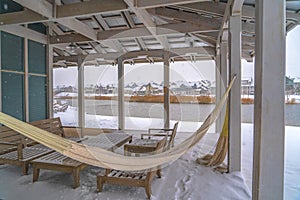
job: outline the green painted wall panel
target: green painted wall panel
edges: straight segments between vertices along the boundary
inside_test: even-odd
[[[23,74],[19,74],[2,72],[1,74],[2,100],[2,111],[5,113],[17,118],[21,120],[24,120],[24,90],[24,76]]]
[[[46,77],[33,76],[29,76],[29,119],[30,121],[34,121],[44,119],[48,118],[47,117],[47,94]]]
[[[1,65],[2,69],[9,70],[20,71],[24,72],[24,42],[23,38],[5,32],[1,32]]]
[[[36,42],[29,40],[28,41],[28,69],[29,73],[46,74],[46,45]]]

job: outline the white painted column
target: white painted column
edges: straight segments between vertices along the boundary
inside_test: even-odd
[[[119,57],[117,61],[118,61],[118,114],[119,130],[124,130],[125,128],[125,113],[124,96],[124,65],[122,57]]]
[[[1,63],[2,63],[2,59],[1,56],[2,58],[1,45],[2,41],[1,40],[2,36],[1,38],[2,32],[0,31],[0,112],[2,112],[2,79],[1,81],[2,74],[2,70],[1,72],[2,68],[2,64]]]
[[[221,72],[222,88],[222,95],[225,91],[226,86],[227,88],[228,82],[228,45],[227,41],[224,41],[220,43],[220,52],[221,57],[220,61],[221,69],[220,67]]]
[[[217,54],[215,60],[215,84],[216,82],[215,95],[216,103],[217,105],[220,101],[221,95],[221,88],[222,86],[221,81],[222,83],[221,76],[221,53],[220,49],[221,48],[217,49]],[[218,117],[216,120],[216,133],[220,133],[222,128],[222,121],[221,117]]]
[[[241,171],[241,16],[239,15],[229,16],[229,78],[232,79],[236,74],[236,80],[231,90],[229,97],[229,149],[228,158],[229,172],[237,171]]]
[[[84,64],[83,60],[79,55],[78,57],[78,125],[81,131],[81,136],[83,136],[83,130],[85,127],[85,106],[84,89]]]
[[[164,128],[170,128],[170,89],[169,91],[170,83],[170,68],[169,57],[169,53],[167,52],[165,52],[163,56],[164,64]]]
[[[48,34],[47,41],[46,59],[47,75],[47,114],[48,118],[53,118],[53,45],[50,44],[50,37],[52,34],[52,29],[49,27],[48,26],[47,36]]]
[[[262,1],[256,0],[256,44],[255,51],[256,55],[255,62],[255,93],[254,116],[254,151],[253,176],[252,197],[254,200],[273,199],[283,199],[284,185],[284,147],[285,123],[284,119],[285,111],[284,97],[285,77],[285,1],[278,1],[266,0]]]
[[[227,41],[223,41],[220,43],[219,56],[217,56],[218,60],[217,64],[219,65],[219,66],[216,71],[216,103],[218,103],[222,95],[223,95],[228,84],[228,50],[227,45],[228,47]],[[222,129],[225,117],[225,113],[226,107],[225,105],[220,116],[217,120],[216,123],[216,132],[220,132]]]
[[[29,82],[28,67],[29,63],[28,58],[28,39],[26,38],[24,38],[24,98],[25,110],[24,108],[25,116],[25,121],[28,122],[29,122]]]

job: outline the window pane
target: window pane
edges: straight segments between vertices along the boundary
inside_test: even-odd
[[[78,109],[77,105],[78,93],[78,87],[77,80],[78,74],[77,67],[71,67],[69,68],[61,68],[53,70],[53,84],[54,88],[53,89],[54,99],[53,104],[54,102],[53,109],[55,117],[60,117],[63,125],[66,126],[78,126]]]
[[[125,126],[126,129],[139,130],[146,130],[149,128],[163,128],[164,124],[164,120],[163,91],[163,63],[156,63],[154,64],[143,64],[129,65],[125,65],[125,75],[124,79],[125,83],[124,87],[125,99],[125,111],[126,115]]]
[[[186,132],[192,132],[196,130],[200,125],[199,123],[204,121],[208,115],[214,107],[214,97],[212,93],[214,87],[213,86],[215,82],[215,69],[213,61],[198,61],[196,62],[181,62],[171,63],[170,80],[170,93],[171,97],[170,112],[170,119],[176,121],[183,121],[180,125],[180,129]]]
[[[85,110],[86,114],[85,118],[86,120],[85,124],[87,128],[99,128],[118,129],[118,104],[117,97],[118,93],[117,70],[117,66],[102,65],[98,67],[92,66],[85,66],[85,72],[84,76],[85,84]]]

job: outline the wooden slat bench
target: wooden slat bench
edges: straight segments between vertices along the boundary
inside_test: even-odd
[[[39,176],[40,169],[53,170],[69,173],[72,173],[74,182],[73,187],[74,188],[75,188],[79,187],[80,183],[80,171],[84,169],[87,165],[78,161],[74,160],[63,155],[57,152],[52,153],[44,156],[40,158],[34,160],[33,165],[33,182],[37,181]]]
[[[8,164],[20,166],[22,167],[22,171],[24,175],[28,173],[28,165],[32,160],[52,152],[54,151],[30,139],[25,137],[17,132],[5,126],[0,126],[0,164]],[[35,126],[63,137],[64,137],[64,132],[59,118],[53,118],[52,119],[48,119],[36,121],[29,123]]]
[[[157,167],[152,169],[134,172],[123,171],[117,170],[107,169],[105,175],[101,174],[101,173],[97,175],[97,192],[102,192],[103,185],[106,184],[111,184],[128,186],[143,187],[145,188],[146,195],[150,200],[151,194],[151,183],[156,173],[160,179],[160,173],[157,173],[158,170],[160,170],[160,166]],[[163,147],[164,147],[166,142],[166,138],[165,138],[156,143],[155,152],[156,153],[163,151]]]
[[[40,169],[59,171],[67,173],[72,173],[73,177],[73,188],[77,188],[80,184],[80,171],[84,169],[87,165],[78,161],[74,160],[54,151],[53,153],[46,155],[32,161],[33,171],[33,182],[38,181]],[[90,146],[94,146],[103,148],[112,151],[126,143],[132,141],[132,136],[127,134],[121,133],[109,133],[105,134],[100,134],[97,136],[83,140],[83,144]]]

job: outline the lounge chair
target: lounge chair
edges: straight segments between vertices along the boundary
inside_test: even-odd
[[[147,170],[139,171],[135,172],[131,172],[116,170],[107,169],[104,176],[102,173],[97,176],[97,192],[102,192],[103,185],[106,184],[111,184],[129,186],[144,187],[148,198],[150,199],[151,195],[151,183],[157,171],[157,170],[161,168],[158,165],[158,167]],[[163,151],[166,142],[166,138],[158,142],[155,151],[157,153]]]
[[[0,126],[0,164],[9,164],[14,165],[21,166],[23,175],[28,174],[28,168],[29,164],[32,160],[47,154],[53,152],[53,150],[42,145],[28,138],[26,138],[17,132],[5,126]],[[53,119],[48,119],[31,122],[30,124],[42,129],[64,137],[64,131],[62,127],[61,122],[59,118],[51,118]]]
[[[141,134],[141,139],[150,139],[158,137],[169,137],[168,141],[166,143],[166,148],[169,149],[174,146],[175,137],[176,135],[179,122],[176,122],[173,127],[172,129],[158,129],[152,128],[148,129],[148,133],[146,134]],[[157,133],[152,133],[155,132]],[[134,141],[133,142],[134,144]]]

